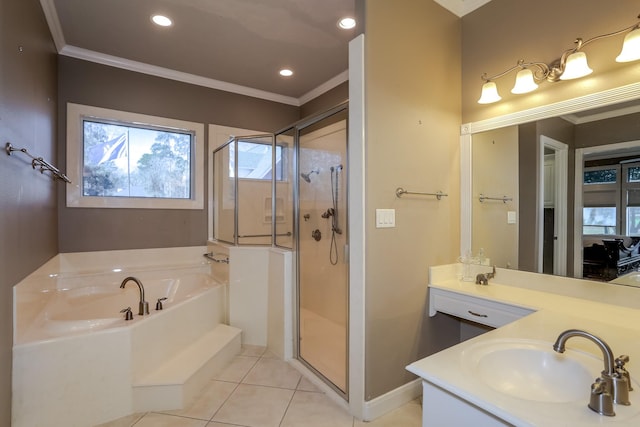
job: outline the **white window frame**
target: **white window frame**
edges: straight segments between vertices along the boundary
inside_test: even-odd
[[[71,103],[67,103],[67,175],[72,182],[66,188],[66,207],[95,208],[132,208],[155,209],[204,209],[204,163],[205,151],[204,124],[103,108]],[[183,132],[191,132],[196,136],[193,145],[193,158],[195,163],[192,169],[192,195],[190,199],[146,198],[148,197],[111,197],[83,196],[82,172],[83,168],[83,130],[82,126],[84,118],[93,118],[99,120],[107,120],[153,127],[161,127]]]

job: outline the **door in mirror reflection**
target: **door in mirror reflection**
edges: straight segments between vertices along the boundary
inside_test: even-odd
[[[538,187],[543,190],[538,210],[540,234],[539,239],[538,272],[557,275],[566,275],[566,256],[568,237],[566,232],[567,228],[567,209],[568,145],[554,139],[541,135],[539,140],[541,169],[539,175],[541,181]]]

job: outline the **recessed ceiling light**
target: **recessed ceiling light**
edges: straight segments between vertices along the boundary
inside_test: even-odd
[[[162,15],[154,15],[150,18],[155,24],[160,26],[167,27],[172,25],[172,20],[166,16]]]
[[[355,27],[356,26],[356,22],[354,18],[348,17],[344,17],[346,18],[342,18],[338,23],[338,26],[343,29],[351,29]]]
[[[279,72],[280,75],[286,77],[292,76],[293,75],[293,71],[289,69],[281,69]]]

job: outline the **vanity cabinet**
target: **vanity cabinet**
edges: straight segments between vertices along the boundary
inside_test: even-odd
[[[438,312],[448,314],[463,319],[491,327],[496,328],[512,322],[533,312],[533,310],[509,304],[497,302],[485,299],[431,287],[429,290],[429,316],[434,316]]]

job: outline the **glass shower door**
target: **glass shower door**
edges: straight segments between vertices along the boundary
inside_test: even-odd
[[[347,107],[299,129],[297,158],[298,162],[297,186],[298,190],[298,339],[298,355],[300,360],[323,377],[345,396],[347,392],[348,340],[348,262],[346,250],[348,242],[346,178],[347,122]]]

